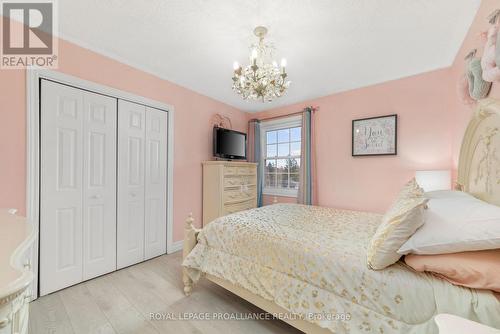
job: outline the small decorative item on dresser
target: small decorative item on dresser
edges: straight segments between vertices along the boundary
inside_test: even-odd
[[[389,155],[397,155],[397,115],[392,115],[382,116],[353,120],[352,123],[352,156],[366,156]]]
[[[228,129],[232,129],[232,123],[230,118],[226,116],[219,114],[214,114],[211,119],[210,122],[211,128],[216,127]]]

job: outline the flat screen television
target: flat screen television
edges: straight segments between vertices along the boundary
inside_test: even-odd
[[[223,159],[237,160],[246,160],[246,143],[247,135],[244,133],[227,129],[216,127],[214,127],[213,132],[213,156]]]

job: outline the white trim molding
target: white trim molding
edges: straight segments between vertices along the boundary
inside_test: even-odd
[[[264,187],[263,190],[263,195],[268,196],[288,197],[296,198],[298,195],[298,190],[289,189],[273,188],[268,188]]]
[[[40,79],[45,79],[106,95],[116,98],[133,102],[166,111],[168,115],[167,176],[167,255],[180,249],[179,242],[173,243],[173,202],[174,134],[174,107],[165,103],[143,97],[127,92],[51,70],[32,67],[26,70],[26,89],[27,107],[26,118],[27,140],[26,213],[29,222],[39,228],[39,183],[39,159],[40,155],[39,140],[40,134],[39,130],[40,120],[39,110],[40,96]],[[38,298],[38,257],[39,241],[37,236],[32,256],[32,260],[34,272],[34,298]]]
[[[177,252],[182,250],[183,248],[183,246],[184,240],[180,240],[173,242],[171,245],[170,251],[167,253],[169,254]]]

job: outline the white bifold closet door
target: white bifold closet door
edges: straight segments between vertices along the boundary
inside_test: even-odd
[[[167,179],[167,128],[168,122],[167,113],[154,108],[146,107],[146,144],[145,185],[146,189],[145,198],[145,259],[149,259],[166,253],[166,227]]]
[[[167,113],[153,108],[123,100],[119,100],[118,143],[118,196],[117,219],[117,267],[122,268],[165,253],[166,249],[166,189],[167,167],[166,163],[167,149]]]
[[[118,196],[117,219],[117,269],[142,261],[144,257],[144,226],[145,204],[145,175],[144,171],[145,153],[145,116],[146,106],[119,100],[118,141]]]
[[[93,277],[112,271],[116,268],[116,99],[48,81],[42,79],[41,88],[41,151],[40,166],[41,174],[40,207],[40,293],[44,295]]]

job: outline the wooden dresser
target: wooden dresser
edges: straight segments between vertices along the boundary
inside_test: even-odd
[[[203,225],[205,226],[216,218],[240,211],[257,207],[257,193],[256,189],[257,179],[257,164],[248,162],[220,161],[206,161],[202,163],[203,165]]]
[[[15,215],[15,210],[0,209],[0,334],[24,334],[28,332],[28,325],[29,303],[32,297],[31,286],[33,275],[31,267],[31,254],[32,246],[36,236],[36,229],[22,217]]]

